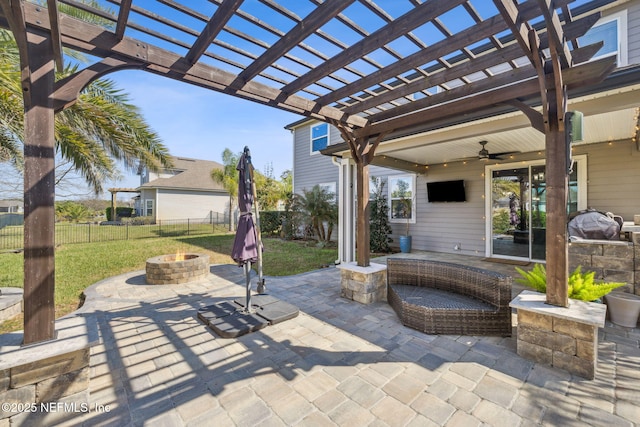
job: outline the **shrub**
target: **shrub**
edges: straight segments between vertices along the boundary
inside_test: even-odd
[[[155,220],[154,217],[150,216],[145,216],[141,217],[123,218],[122,218],[121,222],[125,224],[134,225],[150,225],[155,224]]]
[[[371,178],[374,196],[370,204],[370,252],[385,253],[391,252],[389,245],[390,239],[389,234],[393,233],[388,221],[389,209],[387,199],[384,195],[384,188],[385,182],[375,176]]]
[[[282,232],[283,222],[286,217],[285,212],[279,211],[260,211],[260,229],[262,234],[266,236],[279,236]]]
[[[588,272],[582,273],[579,265],[568,278],[568,294],[569,298],[586,301],[594,301],[599,299],[613,290],[622,286],[626,285],[626,283],[620,282],[595,282],[595,272]],[[541,264],[536,264],[532,270],[528,272],[516,267],[517,272],[523,277],[515,280],[517,282],[533,288],[539,292],[546,293],[546,268]]]
[[[116,207],[116,211],[117,217],[121,218],[126,217],[132,217],[134,213],[134,208],[126,207]],[[106,217],[108,221],[113,221],[116,219],[112,218],[111,211],[111,207],[107,207],[106,210]]]

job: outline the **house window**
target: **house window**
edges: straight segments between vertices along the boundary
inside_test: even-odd
[[[618,66],[623,66],[627,64],[627,21],[626,10],[603,18],[595,25],[583,36],[578,39],[580,46],[586,46],[601,41],[605,42],[602,47],[591,60],[613,55],[617,55]]]
[[[153,199],[147,199],[146,201],[145,199],[144,216],[153,216]]]
[[[319,186],[322,190],[326,191],[328,194],[332,195],[332,200],[331,198],[332,203],[337,201],[336,194],[336,184],[335,182],[331,182],[329,183],[320,183]]]
[[[329,142],[329,129],[328,124],[324,123],[320,123],[322,124],[315,125],[311,127],[311,154],[314,154],[327,147]]]
[[[408,221],[415,224],[415,203],[414,198],[415,180],[415,176],[409,175],[403,175],[401,176],[389,177],[388,182],[388,186],[390,205],[390,222],[404,222]]]

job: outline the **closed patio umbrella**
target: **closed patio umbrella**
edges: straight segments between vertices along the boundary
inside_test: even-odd
[[[255,200],[256,196],[255,185],[253,179],[253,168],[249,148],[245,147],[237,166],[239,173],[238,196],[238,205],[240,213],[234,242],[231,255],[235,262],[244,267],[246,278],[246,300],[245,311],[251,312],[251,281],[250,277],[251,267],[251,263],[258,263],[259,271],[258,292],[264,292],[264,281],[262,275],[262,244],[260,239],[259,220],[257,204]],[[255,204],[255,212],[252,211]]]

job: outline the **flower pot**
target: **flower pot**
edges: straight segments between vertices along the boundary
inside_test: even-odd
[[[621,326],[633,328],[637,326],[638,317],[640,313],[640,297],[631,293],[621,292],[612,292],[604,296],[609,309],[611,321],[616,324]]]
[[[405,236],[400,236],[399,239],[400,251],[403,253],[407,253],[411,252],[412,240],[412,236],[408,236],[404,235]]]

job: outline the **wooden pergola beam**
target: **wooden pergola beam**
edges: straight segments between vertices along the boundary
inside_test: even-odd
[[[452,100],[445,104],[438,104],[432,107],[387,120],[373,123],[365,128],[355,131],[355,136],[373,135],[395,129],[399,129],[458,115],[474,112],[493,105],[503,103],[515,99],[519,99],[529,96],[533,96],[540,93],[540,86],[538,80],[533,78],[522,82],[498,88],[457,100]],[[564,80],[568,89],[580,87],[601,81],[616,67],[616,58],[604,58],[589,63],[573,67],[564,71]],[[553,80],[550,76],[548,79]]]
[[[559,17],[551,0],[538,0],[542,13],[547,25],[547,32],[549,40],[549,46],[557,52],[561,67],[566,68],[573,65],[572,55],[565,38],[560,21]]]
[[[463,3],[466,0],[431,0],[415,7],[409,12],[393,21],[388,25],[372,33],[367,37],[356,43],[305,74],[282,88],[283,93],[292,94],[304,88],[346,65],[387,43],[399,37],[405,33],[431,20]]]
[[[68,16],[61,16],[60,24],[63,45],[76,50],[101,57],[121,57],[143,63],[146,70],[182,81],[194,83],[212,90],[224,92],[238,75],[198,62],[192,67],[184,62],[184,58],[177,54],[160,48],[148,49],[147,44],[133,38],[125,37],[118,43],[114,43],[115,37],[113,33],[105,29]],[[284,96],[282,91],[258,82],[251,81],[242,88],[245,95],[239,95],[270,106],[305,115],[317,117],[323,120],[335,120],[359,127],[365,126],[369,121],[365,118],[347,114],[333,107],[323,106],[300,96]],[[49,31],[47,23],[40,20],[36,5],[24,2],[25,19],[28,24]]]
[[[522,55],[520,48],[514,44],[501,50],[499,55],[483,55],[471,60],[466,61],[462,64],[440,71],[388,91],[376,96],[363,100],[352,106],[344,108],[344,111],[353,114],[364,111],[414,93],[454,80],[491,67],[515,58]]]
[[[449,37],[424,48],[417,52],[395,62],[390,65],[352,82],[314,100],[321,104],[326,105],[361,91],[427,63],[468,46],[506,30],[508,26],[500,15],[496,15],[476,24]],[[590,15],[586,17],[569,24],[565,31],[571,33],[573,37],[580,37],[592,26],[595,21],[590,23],[586,21],[592,19]],[[517,6],[523,19],[530,19],[540,14],[534,0],[530,0]],[[501,49],[498,54],[505,62],[513,58],[508,55],[505,49]],[[367,109],[355,107],[361,112]],[[522,50],[518,49],[518,54],[522,56]],[[388,97],[385,101],[380,101],[378,105],[388,101]],[[405,95],[399,94],[393,100]],[[563,4],[571,0],[562,0]],[[587,27],[583,32],[582,27]],[[394,93],[399,89],[393,89]]]
[[[401,159],[394,157],[382,154],[383,155],[375,155],[371,161],[370,164],[377,166],[423,175],[425,175],[427,172],[428,165],[416,162],[412,162]]]
[[[227,0],[220,5],[217,9],[185,56],[186,62],[193,66],[205,52],[207,48],[216,37],[243,2],[245,0]]]
[[[531,29],[531,27],[526,18],[522,16],[513,0],[494,0],[494,3],[504,20],[514,35],[524,54],[533,62],[533,57],[532,57],[534,48],[529,44],[528,34]]]
[[[55,63],[58,71],[62,71],[64,67],[63,55],[59,25],[59,18],[57,4],[55,0],[47,0],[47,4],[49,19],[51,30],[51,41],[54,55],[55,59]]]
[[[132,0],[121,0],[120,2],[118,16],[116,24],[115,33],[117,39],[122,41],[127,25],[128,19],[131,9]]]
[[[251,80],[261,72],[303,40],[350,5],[355,0],[335,0],[330,2],[326,2],[316,8],[304,19],[288,32],[242,71],[228,87],[234,91],[242,88],[247,82]]]

